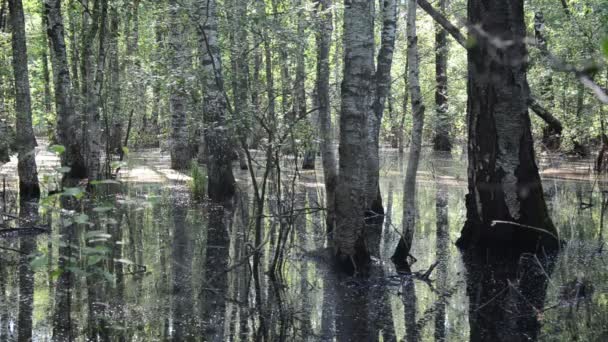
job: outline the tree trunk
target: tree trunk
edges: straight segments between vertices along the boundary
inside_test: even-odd
[[[21,0],[9,0],[10,19],[12,32],[12,50],[13,56],[12,60],[14,76],[15,92],[16,134],[16,143],[18,155],[19,192],[21,201],[28,201],[31,199],[36,199],[40,197],[40,190],[35,155],[36,140],[33,132],[31,102],[26,39],[25,21],[22,2]]]
[[[433,141],[433,147],[434,151],[451,152],[452,144],[450,133],[452,124],[448,112],[448,84],[447,69],[448,53],[447,34],[440,24],[435,23],[435,57],[436,81],[435,104],[436,115],[435,124],[435,129]],[[446,0],[439,0],[439,9],[440,13],[445,14],[446,8]]]
[[[247,120],[250,108],[250,102],[248,93],[249,87],[249,80],[248,55],[243,52],[249,50],[248,41],[248,37],[246,28],[247,18],[247,1],[235,0],[231,2],[232,17],[231,36],[231,49],[230,53],[231,57],[232,76],[232,85],[234,97],[234,113],[240,120]],[[246,140],[245,136],[232,142],[238,155],[240,170],[248,170],[247,162],[244,156],[243,148],[249,148],[246,146],[240,146],[238,140],[242,141]],[[242,130],[237,130],[237,134],[243,134]]]
[[[420,87],[419,74],[419,64],[418,39],[416,29],[416,0],[409,0],[407,14],[408,68],[408,80],[409,90],[411,97],[411,105],[413,120],[413,125],[411,135],[411,140],[408,163],[404,187],[403,235],[393,256],[393,260],[398,267],[405,267],[410,268],[406,261],[411,249],[416,223],[416,181],[422,146],[422,133],[424,122],[425,107],[424,105]]]
[[[332,33],[333,29],[332,20],[332,0],[317,0],[315,3],[315,9],[317,25],[316,37],[317,55],[316,86],[316,93],[318,105],[318,115],[320,138],[320,148],[322,160],[324,176],[326,196],[326,209],[327,214],[326,221],[328,233],[332,233],[335,225],[335,194],[337,183],[337,161],[333,146],[333,135],[331,115],[330,90],[330,66],[329,59]]]
[[[556,231],[548,214],[534,152],[527,102],[529,97],[526,76],[526,65],[525,26],[522,0],[495,0],[489,1],[469,0],[469,23],[480,29],[472,31],[476,43],[468,52],[468,117],[469,135],[468,154],[469,162],[468,171],[469,193],[467,197],[467,220],[458,243],[463,248],[494,246],[516,246],[523,249],[535,249],[538,242],[547,243],[553,246],[557,245]],[[496,44],[493,39],[499,39],[510,44]]]
[[[86,153],[87,177],[91,182],[100,179],[101,163],[101,128],[99,120],[99,113],[101,90],[101,86],[103,82],[103,75],[105,59],[105,38],[107,11],[107,0],[95,0],[93,6],[92,14],[85,14],[83,18],[83,33],[81,63],[82,89],[81,93],[84,104]],[[94,40],[99,34],[99,47],[97,59],[97,64],[95,63]]]
[[[468,50],[470,48],[464,36],[460,33],[459,29],[446,19],[444,15],[436,10],[427,0],[418,0],[417,1],[421,8],[446,30],[461,46]],[[553,129],[557,128],[554,124],[560,122],[551,115],[549,111],[541,107],[540,103],[528,92],[528,99],[529,103],[535,103],[538,108],[542,109],[542,112],[549,115],[538,114],[541,113],[534,108],[530,108],[537,114]],[[469,27],[473,27],[470,24]],[[550,120],[546,119],[550,118]]]
[[[302,0],[296,0],[294,6],[298,9],[297,24],[297,28],[296,69],[296,74],[294,86],[294,111],[296,119],[303,118],[307,115],[306,80],[306,55],[308,36],[306,29],[306,23],[304,17],[304,10],[302,7]],[[302,169],[307,170],[314,170],[317,152],[317,143],[313,135],[305,140],[304,153],[302,164]],[[313,127],[318,127],[317,122],[317,114],[316,112],[304,121],[305,128],[309,131],[316,132],[317,130]]]
[[[387,0],[383,1],[382,14],[383,24],[380,50],[377,59],[377,69],[374,78],[374,96],[370,114],[368,118],[369,139],[367,157],[368,155],[368,170],[366,196],[368,223],[373,223],[381,226],[384,219],[384,211],[379,183],[380,173],[379,145],[380,131],[386,100],[390,93],[392,61],[396,35],[397,15],[397,5],[395,0]]]
[[[367,273],[370,261],[370,257],[365,240],[365,228],[364,213],[366,209],[367,159],[360,157],[367,155],[367,145],[369,141],[368,117],[372,100],[370,91],[374,72],[373,56],[374,52],[374,32],[373,2],[365,0],[345,1],[344,18],[344,75],[342,85],[342,91],[340,125],[339,174],[336,192],[336,225],[333,237],[333,241],[338,262],[347,273]]]
[[[205,143],[208,161],[207,165],[208,177],[208,194],[211,199],[217,201],[224,201],[233,196],[235,191],[235,181],[232,171],[232,149],[226,125],[226,117],[227,105],[223,87],[223,79],[219,45],[218,25],[215,0],[201,0],[200,17],[202,29],[200,47],[202,58],[201,63],[205,73],[205,90],[203,98],[203,104],[205,128]]]
[[[86,168],[81,141],[81,119],[76,115],[73,90],[66,50],[63,21],[61,10],[60,0],[45,0],[45,12],[47,20],[47,33],[50,41],[54,83],[55,97],[55,103],[57,115],[58,142],[65,147],[65,151],[62,155],[62,165],[70,167],[70,171],[66,174],[66,178],[71,179],[81,179],[86,177]]]
[[[182,22],[182,10],[180,5],[177,0],[169,0],[169,66],[171,78],[170,95],[171,133],[170,149],[171,153],[171,167],[174,169],[187,169],[191,158],[188,146],[188,139],[187,116],[186,108],[187,96],[185,86],[186,77],[184,69],[186,65],[186,61],[184,45],[184,36],[186,29]]]
[[[165,115],[161,115],[162,105],[161,93],[163,82],[162,78],[160,77],[161,69],[158,65],[155,65],[153,70],[156,77],[153,83],[152,89],[153,93],[152,98],[153,102],[151,116],[151,133],[153,134],[151,145],[155,147],[160,147],[160,117]],[[157,22],[155,25],[155,42],[156,46],[154,59],[159,63],[163,63],[163,54],[162,52],[165,48],[164,43],[164,36],[161,23]]]

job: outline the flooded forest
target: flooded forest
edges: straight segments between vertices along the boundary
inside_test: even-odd
[[[421,341],[521,342],[526,341],[608,341],[608,172],[608,1],[593,0],[0,0],[0,342],[57,341],[99,342],[154,341]]]

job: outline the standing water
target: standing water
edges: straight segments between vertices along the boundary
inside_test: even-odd
[[[261,245],[254,245],[253,195],[248,171],[236,173],[239,192],[232,202],[222,206],[191,200],[189,175],[170,170],[169,160],[156,149],[132,152],[116,180],[105,183],[94,199],[88,200],[76,187],[42,200],[34,221],[19,219],[15,196],[16,160],[0,167],[0,177],[7,187],[2,193],[2,229],[35,227],[39,230],[0,230],[0,341],[14,341],[20,325],[32,324],[34,341],[244,341],[266,339],[274,341],[446,341],[489,340],[497,330],[504,340],[581,341],[608,340],[608,289],[605,284],[608,276],[603,225],[608,204],[606,180],[590,174],[591,161],[556,158],[541,161],[545,198],[564,244],[556,257],[547,264],[531,254],[512,261],[504,259],[492,268],[467,264],[455,244],[465,220],[466,164],[463,158],[427,155],[418,175],[418,224],[413,245],[411,273],[397,273],[390,259],[401,232],[404,169],[407,161],[392,150],[383,151],[381,185],[386,215],[381,235],[368,243],[375,256],[370,278],[348,278],[333,269],[324,226],[322,170],[294,171],[292,162],[284,162],[281,187],[270,182]],[[59,162],[55,155],[41,147],[36,158],[47,191],[55,191]],[[253,254],[262,251],[259,279],[252,275]],[[30,320],[18,312],[29,303],[33,308]],[[23,251],[24,240],[33,241],[32,251]],[[20,275],[25,270],[33,273],[33,283]],[[266,273],[273,266],[277,272]]]

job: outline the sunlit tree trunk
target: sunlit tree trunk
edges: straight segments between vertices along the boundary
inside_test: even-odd
[[[16,133],[16,142],[18,157],[19,193],[21,201],[40,198],[40,190],[35,155],[35,148],[37,144],[32,125],[32,115],[27,51],[26,44],[26,38],[25,21],[22,2],[21,0],[9,0],[10,21],[12,32],[12,50],[13,56],[12,61],[14,77],[15,93]]]
[[[425,106],[424,105],[420,87],[419,74],[419,63],[418,40],[416,28],[416,0],[408,0],[407,21],[408,59],[409,65],[408,76],[409,91],[411,96],[411,103],[413,122],[409,155],[404,187],[403,235],[393,257],[394,262],[398,265],[402,266],[407,264],[407,258],[411,249],[416,223],[417,208],[416,203],[416,181],[422,146],[422,132],[424,125]]]
[[[344,75],[342,85],[342,91],[340,125],[339,174],[336,192],[336,225],[333,235],[333,242],[337,259],[347,273],[366,273],[371,258],[365,241],[365,229],[364,213],[366,209],[367,159],[361,157],[367,155],[367,144],[369,143],[368,116],[370,112],[371,100],[370,90],[374,73],[374,31],[373,2],[365,0],[346,0],[344,12]]]
[[[390,94],[392,61],[396,35],[397,19],[397,7],[396,0],[387,0],[382,2],[382,16],[383,24],[380,50],[377,59],[377,67],[374,80],[374,88],[375,92],[368,124],[368,128],[370,133],[368,147],[368,177],[367,181],[366,198],[368,214],[371,218],[368,222],[382,224],[384,217],[384,211],[379,183],[380,173],[379,144],[381,125],[387,99]]]
[[[435,23],[435,68],[436,72],[435,109],[436,114],[433,144],[434,151],[451,152],[452,146],[452,138],[450,134],[452,125],[451,119],[448,113],[448,85],[447,68],[448,54],[447,33],[439,23]],[[440,0],[438,6],[438,10],[445,15],[447,0]]]
[[[513,246],[524,249],[535,249],[538,242],[557,245],[556,232],[547,210],[535,157],[527,104],[528,94],[526,75],[526,66],[527,53],[525,43],[526,32],[524,19],[523,2],[518,0],[494,0],[490,1],[470,0],[468,6],[469,22],[477,28],[471,32],[477,44],[468,51],[468,117],[469,137],[468,154],[469,162],[468,171],[467,220],[459,242],[460,247],[480,247],[496,245]]]
[[[174,169],[184,169],[188,167],[191,158],[188,143],[187,114],[185,80],[186,54],[184,43],[186,28],[182,21],[182,11],[180,3],[176,0],[169,0],[169,40],[168,44],[169,48],[170,95],[171,133],[170,145],[171,159],[171,167]]]
[[[235,191],[235,181],[232,170],[232,145],[228,136],[228,129],[226,125],[226,119],[227,105],[223,87],[222,67],[218,37],[217,17],[215,0],[201,0],[200,20],[202,29],[200,40],[200,49],[202,57],[201,63],[205,73],[205,87],[203,99],[203,105],[205,128],[205,145],[207,150],[208,194],[212,200],[220,201],[225,200],[233,196]]]

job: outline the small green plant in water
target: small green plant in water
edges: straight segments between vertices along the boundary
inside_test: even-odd
[[[205,168],[200,166],[195,160],[191,164],[191,179],[189,184],[193,200],[203,200],[206,194],[207,173]]]

